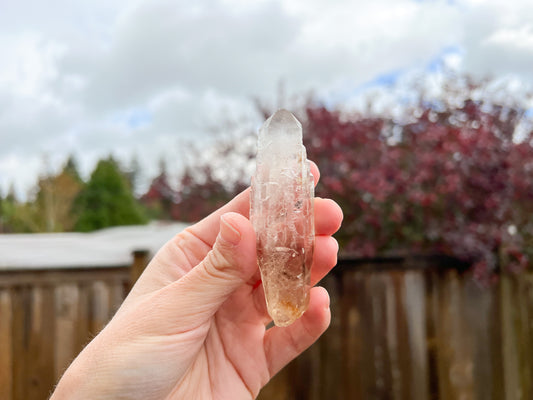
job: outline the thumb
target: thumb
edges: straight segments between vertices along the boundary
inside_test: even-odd
[[[220,230],[213,248],[201,262],[188,273],[172,285],[173,303],[181,309],[179,319],[180,325],[185,326],[190,322],[194,325],[201,323],[212,316],[232,293],[249,279],[257,269],[255,235],[251,222],[245,217],[236,213],[226,213],[220,217]]]

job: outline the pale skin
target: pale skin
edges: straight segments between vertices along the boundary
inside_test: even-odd
[[[162,248],[150,263],[112,320],[85,348],[66,371],[52,395],[52,399],[254,399],[264,385],[282,368],[312,344],[326,329],[330,322],[329,297],[325,289],[318,287],[311,288],[309,308],[300,319],[288,327],[265,328],[271,320],[268,316],[256,261],[255,235],[249,219],[249,190],[245,190],[225,206],[179,234]],[[311,279],[313,286],[333,268],[337,261],[338,243],[330,236],[337,231],[342,221],[342,210],[333,200],[315,198],[315,248]],[[317,182],[319,174],[314,163],[311,168]]]

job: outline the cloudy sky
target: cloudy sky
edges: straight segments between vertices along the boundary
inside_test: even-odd
[[[312,90],[330,101],[342,101],[362,88],[387,83],[391,78],[416,69],[430,71],[441,59],[478,76],[514,75],[525,81],[533,81],[533,2],[526,0],[481,1],[477,0],[372,0],[277,0],[182,0],[129,1],[119,0],[60,1],[0,0],[0,190],[6,191],[13,181],[19,194],[26,192],[45,169],[57,170],[71,152],[76,156],[84,174],[88,174],[98,158],[112,153],[126,163],[136,153],[149,176],[157,171],[157,158],[164,157],[172,168],[184,156],[183,143],[192,140],[203,144],[211,128],[225,119],[236,120],[253,115],[252,98],[274,99],[281,81],[289,93],[302,93]]]

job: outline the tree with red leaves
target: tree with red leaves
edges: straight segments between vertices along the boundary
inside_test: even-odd
[[[147,192],[141,197],[140,201],[146,208],[151,219],[152,218],[166,220],[171,219],[174,206],[178,198],[178,192],[173,188],[169,182],[165,164],[162,162],[160,166],[160,174],[153,179]]]
[[[241,183],[228,184],[217,177],[210,165],[199,165],[193,168],[191,167],[186,168],[180,180],[180,189],[178,192],[178,198],[172,208],[172,218],[180,221],[189,222],[196,222],[222,206],[228,202],[238,193],[247,186]]]
[[[462,87],[444,88],[441,98],[428,100],[422,97],[417,104],[404,107],[401,119],[380,115],[351,115],[319,106],[307,106],[298,115],[304,126],[304,139],[309,158],[315,161],[321,169],[322,178],[317,189],[317,195],[335,199],[344,210],[345,219],[338,237],[344,252],[364,257],[391,254],[435,253],[454,256],[474,265],[474,270],[480,278],[489,276],[488,272],[504,266],[512,270],[524,268],[533,257],[533,134],[525,109],[517,102],[503,103],[482,95],[489,82],[477,83],[465,79]],[[203,179],[195,180],[189,172],[182,181],[183,191],[192,207],[186,214],[197,217],[233,196],[237,190],[228,190],[228,182],[217,181],[209,166],[203,166]],[[243,180],[233,187],[241,187],[250,183]],[[266,118],[271,110],[260,109]],[[201,208],[200,201],[210,206]]]
[[[440,110],[421,104],[415,121],[403,124],[382,117],[346,119],[340,113],[321,108],[307,108],[306,115],[307,145],[309,157],[321,166],[323,178],[317,194],[337,200],[344,209],[345,217],[340,238],[345,251],[362,256],[411,252],[436,253],[454,256],[474,264],[474,270],[481,276],[503,264],[510,269],[524,268],[533,253],[533,131],[524,131],[518,139],[516,130],[524,111],[468,99],[460,106]]]

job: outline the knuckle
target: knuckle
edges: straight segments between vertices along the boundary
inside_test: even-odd
[[[230,274],[231,276],[233,271],[232,265],[229,259],[221,252],[216,248],[215,248],[209,252],[204,260],[204,264],[206,273],[211,276],[215,278],[227,278]]]

